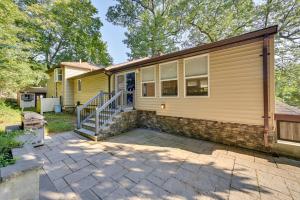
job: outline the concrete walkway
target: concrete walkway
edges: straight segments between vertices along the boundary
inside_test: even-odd
[[[47,137],[45,145],[34,150],[45,160],[40,183],[40,199],[84,199],[88,200],[109,199],[115,200],[120,199],[223,199],[235,199],[239,200],[254,199],[300,199],[300,162],[282,157],[276,158],[263,154],[213,143],[176,136],[142,129],[137,129],[127,133],[102,142],[88,141],[72,132],[59,134],[52,137]]]

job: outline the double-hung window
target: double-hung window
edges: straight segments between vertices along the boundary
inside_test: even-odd
[[[161,94],[160,92],[161,97],[177,97],[178,95],[178,66],[177,61],[173,62],[172,62],[160,64],[160,86]]]
[[[61,68],[57,68],[55,69],[54,70],[54,82],[61,82],[62,80],[62,69]]]
[[[146,67],[141,69],[141,87],[142,97],[155,97],[155,66],[150,66],[152,67]]]
[[[185,96],[189,97],[190,96],[209,96],[209,65],[209,56],[207,55],[202,55],[194,57],[185,59],[184,62],[184,67],[185,75],[184,73],[185,83]]]

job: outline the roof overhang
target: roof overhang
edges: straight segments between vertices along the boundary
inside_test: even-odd
[[[83,78],[89,76],[96,75],[100,73],[102,73],[106,71],[105,68],[100,68],[102,69],[95,70],[88,72],[75,76],[68,78],[68,80],[73,80]]]
[[[232,47],[261,40],[267,35],[275,35],[278,31],[278,25],[251,32],[245,34],[230,38],[211,43],[206,44],[172,53],[166,54],[160,56],[154,57],[138,62],[133,63],[125,64],[116,68],[108,70],[114,73],[135,68],[138,68],[151,65],[160,63],[162,62],[175,60],[179,58],[183,58],[191,56],[200,54],[207,53],[218,50]]]
[[[178,59],[211,52],[219,50],[233,47],[255,42],[258,41],[263,40],[264,37],[273,35],[278,32],[278,25],[273,26],[248,33],[234,37],[226,39],[211,43],[206,44],[183,50],[154,57],[144,59],[140,59],[134,62],[130,61],[126,63],[116,65],[116,67],[112,66],[106,68],[103,68],[89,72],[76,76],[69,78],[70,79],[77,79],[105,72],[111,74],[134,69],[144,67]]]

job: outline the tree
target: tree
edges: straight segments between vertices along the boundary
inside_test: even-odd
[[[291,63],[290,65],[283,67],[278,67],[276,70],[276,96],[287,103],[294,106],[300,107],[300,64],[293,64]]]
[[[26,17],[11,0],[2,0],[0,3],[0,71],[0,97],[6,96],[28,85],[38,85],[44,80],[46,76],[43,72],[43,68],[39,65],[31,60],[32,53],[31,49],[35,46],[23,38],[26,34],[26,28],[21,26],[20,27],[21,22],[27,19]]]
[[[153,56],[174,51],[178,49],[177,45],[180,41],[181,19],[177,12],[177,1],[173,0],[117,0],[117,5],[109,7],[107,14],[107,20],[115,25],[123,26],[127,28],[126,36],[125,43],[131,51],[128,55],[131,59],[149,56]]]
[[[300,64],[299,60],[300,56],[300,5],[298,0],[264,0],[261,4],[257,5],[257,18],[255,25],[256,28],[264,28],[273,25],[278,24],[278,33],[275,38],[276,64],[276,96],[278,97],[287,103],[293,105],[300,107]]]
[[[198,44],[202,44],[206,43],[215,42],[219,40],[234,36],[239,35],[248,30],[252,23],[254,19],[254,5],[252,0],[239,1],[233,0],[213,0],[215,1],[207,0],[183,0],[180,4],[180,10],[183,14],[182,15],[184,21],[186,33],[188,36],[184,42],[184,46],[194,46]]]
[[[54,1],[50,0],[37,1],[31,0],[24,0],[22,1],[18,1],[18,5],[30,16],[30,20],[26,25],[31,28],[31,36],[30,40],[38,44],[38,47],[35,51],[35,59],[44,64],[49,68],[63,61],[73,61],[81,59],[92,63],[104,65],[105,66],[110,64],[112,60],[107,51],[107,47],[106,43],[102,41],[102,37],[100,31],[102,24],[99,18],[94,17],[97,12],[96,8],[91,3],[89,0],[58,0]]]
[[[300,5],[298,0],[264,0],[261,4],[257,5],[257,19],[254,25],[255,28],[264,28],[273,25],[278,25],[278,33],[276,37],[276,66],[281,67],[288,65],[292,62],[293,63],[299,62],[300,32]]]

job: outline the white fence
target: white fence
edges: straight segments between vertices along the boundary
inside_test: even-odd
[[[39,98],[37,102],[37,111],[41,113],[39,114],[43,114],[45,112],[50,112],[54,111],[55,104],[56,105],[60,105],[60,99],[58,98]]]

